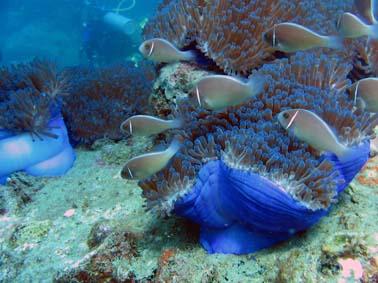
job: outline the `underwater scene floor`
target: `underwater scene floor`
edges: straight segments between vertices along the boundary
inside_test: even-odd
[[[378,278],[378,156],[371,158],[363,170],[342,195],[330,214],[309,230],[294,237],[286,242],[250,255],[235,255],[207,254],[198,242],[198,228],[184,220],[176,217],[164,219],[145,211],[143,198],[136,182],[121,179],[119,173],[125,160],[153,144],[143,139],[117,143],[109,141],[96,142],[92,150],[77,149],[77,160],[72,170],[65,176],[58,178],[35,178],[19,173],[12,175],[6,187],[1,185],[1,205],[6,211],[0,218],[0,282],[362,282],[372,282]]]

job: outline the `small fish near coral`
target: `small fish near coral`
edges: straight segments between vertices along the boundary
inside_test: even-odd
[[[280,51],[289,53],[294,52],[307,50],[320,47],[324,47],[336,49],[341,49],[343,46],[341,37],[335,36],[325,36],[318,34],[311,30],[303,26],[293,23],[287,22],[289,23],[282,23],[274,25],[271,29],[265,32],[263,36],[264,40],[273,48]]]
[[[181,51],[179,50],[167,40],[160,38],[156,38],[145,41],[141,44],[139,50],[144,57],[155,62],[160,63],[171,63],[181,61],[191,61],[195,60],[195,54],[191,51]]]
[[[354,99],[356,106],[362,109],[372,113],[378,113],[378,78],[367,78],[358,81],[350,87],[350,91]]]
[[[130,135],[137,136],[148,136],[158,134],[170,129],[180,128],[182,125],[182,121],[179,119],[170,120],[166,120],[160,119],[156,117],[145,115],[136,115],[129,118],[122,123],[120,127],[121,131]]]
[[[378,24],[367,24],[362,21],[359,17],[351,13],[344,13],[339,19],[336,26],[339,33],[342,37],[347,38],[357,38],[367,36],[372,39],[378,39]]]
[[[138,180],[147,178],[165,168],[174,155],[177,153],[180,148],[180,143],[175,139],[167,149],[163,151],[147,153],[133,158],[127,162],[122,170],[121,174],[122,178],[127,179],[134,179]]]
[[[250,78],[247,82],[243,82],[231,76],[221,75],[211,75],[203,78],[198,81],[194,89],[189,95],[189,97],[192,101],[197,103],[201,107],[213,110],[221,110],[231,106],[236,106],[257,95],[263,90],[264,84],[264,78],[259,76]]]
[[[324,120],[314,113],[305,109],[292,109],[281,112],[278,116],[278,119],[281,125],[288,131],[292,132],[298,139],[307,143],[319,151],[331,152],[337,155],[339,160],[349,157],[354,153],[352,148],[350,148],[340,143],[338,139]]]

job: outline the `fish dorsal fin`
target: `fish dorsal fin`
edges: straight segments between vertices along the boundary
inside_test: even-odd
[[[288,124],[288,126],[286,127],[286,131],[287,130],[291,127],[299,112],[299,110],[297,110],[293,116]]]
[[[153,40],[150,51],[148,55],[149,58],[152,54],[154,50],[155,44],[155,43]]]

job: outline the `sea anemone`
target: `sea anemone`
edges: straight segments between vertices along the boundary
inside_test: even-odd
[[[244,0],[234,1],[221,0],[211,1],[189,0],[180,0],[178,1],[166,1],[159,7],[157,15],[144,27],[144,38],[149,39],[155,37],[161,37],[168,40],[180,48],[189,48],[194,45],[215,63],[224,73],[250,74],[252,70],[283,55],[276,52],[263,41],[262,34],[275,24],[289,21],[299,23],[324,34],[336,31],[332,19],[336,19],[344,10],[352,8],[352,0],[333,3],[316,3],[312,1],[288,1],[280,0],[258,1],[248,1]]]
[[[208,252],[233,253],[249,253],[286,239],[299,231],[303,231],[315,223],[328,212],[331,206],[368,159],[370,147],[369,142],[375,117],[370,117],[369,113],[354,110],[353,103],[345,92],[345,88],[349,83],[346,77],[352,67],[326,55],[319,56],[309,53],[299,53],[289,59],[281,59],[265,65],[252,74],[266,77],[265,91],[250,101],[237,107],[231,107],[222,112],[213,112],[202,109],[194,109],[186,103],[179,106],[179,112],[186,122],[186,127],[174,133],[183,141],[183,148],[173,159],[171,165],[148,179],[140,181],[140,186],[147,201],[147,207],[165,214],[173,213],[190,219],[201,226],[200,242]],[[281,111],[291,108],[301,108],[313,111],[325,120],[335,131],[341,142],[355,149],[356,154],[348,160],[341,161],[332,153],[321,153],[287,133],[278,123],[277,116]]]
[[[75,143],[89,145],[99,138],[109,138],[115,140],[121,139],[122,135],[119,128],[125,118],[140,113],[144,113],[148,110],[147,105],[152,86],[152,82],[155,76],[155,69],[149,64],[143,63],[137,68],[130,62],[124,64],[114,65],[97,69],[90,67],[76,67],[66,70],[70,83],[70,95],[65,97],[64,104],[63,115],[67,122],[71,137]]]
[[[66,94],[67,86],[64,74],[57,71],[53,63],[36,59],[29,63],[16,65],[9,67],[0,68],[0,168],[0,183],[4,183],[9,174],[21,170],[36,176],[55,176],[64,174],[73,164],[75,155],[69,142],[65,125],[60,112],[61,108],[62,96]]]
[[[378,77],[378,41],[364,39],[354,43],[355,50],[354,48],[353,68],[349,76],[353,81],[357,81],[364,78],[373,77]]]
[[[49,131],[48,124],[50,120],[60,115],[61,101],[61,97],[66,94],[68,87],[64,74],[58,72],[54,64],[44,60],[36,59],[26,64],[20,64],[0,69],[0,107],[1,111],[0,118],[0,128],[17,133],[28,132],[41,139],[43,135],[50,136]]]

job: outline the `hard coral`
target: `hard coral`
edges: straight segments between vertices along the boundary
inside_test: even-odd
[[[90,67],[82,67],[72,68],[67,71],[71,86],[70,95],[65,97],[65,106],[63,110],[63,114],[67,122],[72,139],[76,142],[88,145],[92,143],[96,140],[104,137],[116,140],[122,137],[119,127],[122,122],[128,117],[140,113],[147,112],[148,98],[151,90],[155,72],[151,65],[147,64],[143,64],[137,68],[131,63],[124,63],[126,64],[115,65],[99,69],[95,69]]]
[[[210,252],[242,253],[254,251],[285,239],[294,233],[305,229],[325,215],[339,193],[344,189],[366,162],[369,152],[368,140],[372,132],[372,118],[366,113],[354,111],[352,102],[344,90],[349,81],[345,79],[351,67],[324,55],[319,58],[311,53],[299,53],[290,59],[282,59],[270,64],[265,65],[254,75],[264,75],[267,81],[264,92],[251,101],[238,107],[231,107],[222,112],[210,112],[203,109],[193,109],[186,105],[181,106],[181,113],[186,121],[186,127],[176,132],[184,142],[184,147],[176,156],[170,166],[149,179],[139,182],[150,207],[158,206],[163,212],[174,213],[188,218],[201,225],[201,244]],[[322,154],[288,134],[279,124],[276,118],[277,114],[289,108],[304,108],[313,111],[323,118],[336,132],[342,142],[347,145],[356,148],[356,155],[349,160],[341,162],[331,153]]]

